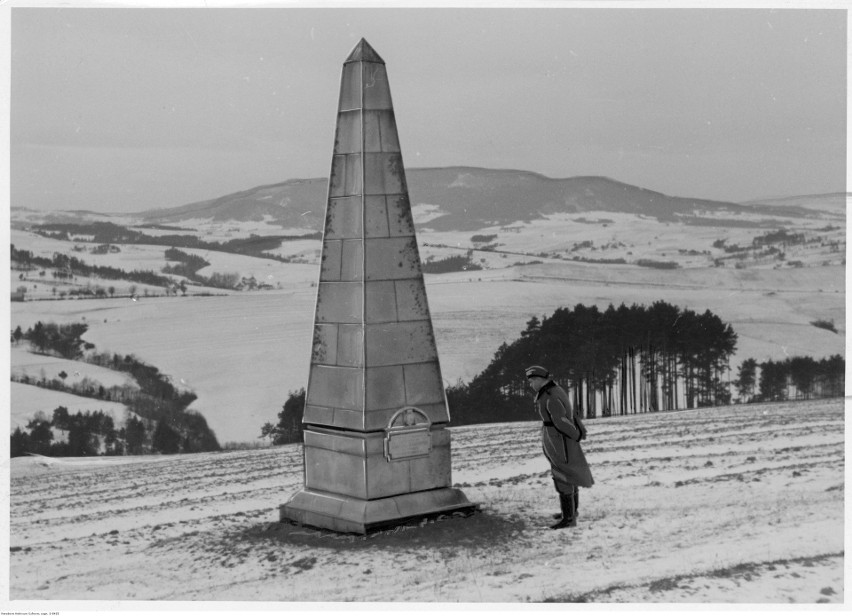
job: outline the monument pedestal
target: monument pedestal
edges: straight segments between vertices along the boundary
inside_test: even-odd
[[[288,503],[280,506],[280,518],[282,522],[290,521],[309,526],[342,532],[364,534],[380,529],[401,525],[407,521],[425,518],[433,515],[448,514],[455,512],[472,513],[476,508],[459,489],[451,488],[442,488],[404,494],[373,500],[366,500],[304,488],[293,496]]]
[[[365,534],[371,530],[400,524],[407,520],[460,511],[471,512],[476,508],[460,490],[450,487],[450,433],[445,427],[432,425],[428,427],[366,433],[311,426],[304,430],[305,464],[305,487],[280,508],[280,519],[332,530]]]

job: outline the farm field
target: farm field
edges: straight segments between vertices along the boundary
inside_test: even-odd
[[[585,303],[605,308],[609,303],[650,304],[659,299],[698,311],[712,310],[739,333],[738,349],[731,362],[732,374],[745,358],[778,359],[799,354],[819,358],[845,353],[845,300],[843,267],[784,271],[723,269],[658,271],[625,266],[555,263],[477,272],[425,276],[445,384],[469,380],[487,366],[500,344],[516,339],[531,317],[549,314],[559,307]],[[102,351],[133,354],[171,376],[177,386],[190,389],[199,396],[190,408],[201,411],[221,442],[256,440],[265,421],[275,422],[288,393],[306,385],[316,289],[305,283],[288,289],[207,297],[187,297],[19,302],[12,303],[11,324],[26,329],[38,320],[64,323],[85,320],[90,328],[84,337]],[[833,319],[839,334],[809,325],[815,319]],[[13,406],[25,403],[13,396]]]
[[[11,461],[10,544],[10,598],[14,601],[67,600],[140,601],[259,601],[524,602],[559,601],[655,603],[844,603],[844,402],[840,400],[724,407],[589,420],[585,448],[597,485],[581,492],[579,527],[554,532],[546,528],[557,505],[535,422],[453,428],[453,481],[482,510],[470,517],[412,524],[362,538],[278,523],[278,507],[302,485],[301,448],[297,445],[225,453],[110,459],[60,459],[16,458]]]
[[[524,223],[518,222],[508,226],[496,226],[480,229],[474,234],[469,231],[436,231],[428,229],[428,222],[423,223],[424,229],[418,233],[422,257],[444,258],[460,251],[492,244],[496,252],[476,250],[473,260],[489,268],[500,268],[514,263],[535,260],[551,261],[551,257],[595,259],[623,259],[629,263],[642,259],[677,262],[683,269],[712,267],[713,259],[726,257],[725,250],[713,244],[721,239],[729,246],[751,246],[753,238],[766,233],[768,229],[744,226],[729,226],[721,218],[718,226],[695,226],[659,221],[653,218],[622,212],[588,211],[580,214],[556,213]],[[809,235],[818,233],[823,240],[845,241],[845,226],[842,211],[839,215],[796,221],[781,219],[774,221],[781,227],[788,226]],[[785,247],[786,260],[798,260],[807,266],[839,265],[844,257],[842,252],[832,253],[818,244]],[[739,215],[736,222],[749,223],[765,222],[765,215]],[[476,235],[489,238],[488,242],[471,242]],[[780,264],[772,260],[761,266],[770,269]],[[832,222],[834,231],[825,232],[827,220]]]
[[[66,407],[71,414],[101,411],[112,416],[116,423],[123,422],[125,417],[130,411],[124,404],[116,402],[97,400],[64,392],[49,390],[32,385],[28,385],[12,382],[10,386],[10,396],[12,401],[9,426],[11,432],[17,427],[24,428],[28,422],[38,413],[43,413],[47,418],[51,417],[54,409],[60,406]]]
[[[261,424],[275,420],[290,390],[305,386],[307,374],[306,354],[309,348],[315,289],[306,288],[302,293],[271,292],[203,298],[142,298],[135,303],[126,299],[67,302],[32,302],[25,305],[27,317],[33,320],[75,321],[85,317],[91,328],[83,338],[94,343],[99,351],[133,354],[144,361],[153,364],[179,388],[192,390],[199,397],[189,408],[201,411],[221,442],[259,438]],[[61,310],[66,306],[77,309],[65,313]]]
[[[25,345],[11,347],[11,377],[16,380],[11,383],[10,397],[12,401],[10,417],[10,428],[24,427],[38,412],[50,418],[55,408],[65,406],[71,414],[99,411],[110,414],[117,423],[121,422],[130,411],[123,403],[115,402],[77,395],[73,393],[41,388],[31,383],[44,378],[49,381],[61,379],[64,385],[70,387],[81,386],[87,382],[95,387],[101,385],[107,389],[114,386],[138,389],[138,384],[130,375],[80,361],[75,361],[37,353],[26,350]],[[17,382],[25,377],[29,379],[31,384]],[[61,378],[60,373],[65,373],[67,377]]]
[[[102,254],[73,251],[74,246],[90,249],[95,245],[85,243],[46,238],[31,232],[13,229],[11,233],[11,242],[16,248],[30,250],[36,256],[50,258],[56,253],[71,255],[91,266],[112,267],[127,271],[137,270],[158,273],[169,263],[165,258],[166,246],[126,244],[120,246],[119,251]],[[309,285],[317,280],[317,265],[308,263],[286,263],[236,254],[200,249],[187,249],[182,252],[200,256],[211,264],[198,271],[202,275],[234,273],[241,277],[254,277],[258,283],[266,283],[274,287],[287,287]],[[35,272],[29,272],[23,281],[19,279],[20,273],[13,270],[11,280],[12,289],[25,284],[29,297],[44,299],[53,298],[53,288],[64,289],[89,285],[113,286],[118,295],[130,295],[130,289],[135,288],[140,296],[146,290],[153,295],[163,295],[163,289],[154,286],[120,280],[116,281],[82,276],[72,285],[62,281],[52,280],[50,276],[41,277]],[[276,253],[290,258],[297,257],[318,263],[318,257],[314,254],[320,247],[320,242],[316,241],[286,242]],[[221,289],[197,286],[190,289],[190,294],[202,293],[223,294],[228,292]]]
[[[40,378],[43,371],[48,379],[55,378],[59,373],[64,371],[67,375],[63,382],[69,386],[78,384],[85,378],[95,381],[107,388],[114,386],[135,385],[134,380],[128,375],[80,361],[76,361],[30,352],[19,346],[11,348],[12,375],[19,378],[25,376],[32,379]]]

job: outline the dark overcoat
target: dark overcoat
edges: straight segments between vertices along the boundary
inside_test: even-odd
[[[590,487],[595,483],[579,442],[586,436],[586,430],[579,418],[574,415],[569,397],[564,390],[551,380],[538,391],[535,398],[536,409],[543,423],[542,430],[543,451],[550,462],[552,473],[557,486],[561,491],[563,486],[573,486]]]

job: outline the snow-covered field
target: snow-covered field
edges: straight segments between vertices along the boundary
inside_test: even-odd
[[[25,346],[13,346],[11,350],[12,376],[20,378],[26,376],[32,379],[38,379],[43,376],[49,380],[57,378],[60,373],[64,372],[67,376],[63,380],[66,385],[71,386],[80,384],[85,379],[89,379],[98,383],[107,388],[114,386],[136,386],[134,379],[129,375],[84,362],[65,359],[58,357],[40,354],[26,350]]]
[[[201,249],[184,248],[182,252],[200,256],[211,264],[199,270],[199,274],[208,277],[215,273],[224,274],[236,274],[240,277],[254,277],[258,283],[265,283],[277,287],[308,286],[316,281],[321,243],[317,240],[303,240],[292,242],[284,242],[281,248],[270,252],[284,256],[302,259],[307,263],[287,263],[235,254]],[[30,250],[35,256],[51,258],[57,252],[72,256],[91,266],[112,267],[127,271],[151,271],[159,274],[168,263],[164,256],[168,247],[152,245],[121,245],[118,252],[103,254],[94,254],[88,251],[95,245],[79,242],[75,242],[46,238],[31,232],[13,229],[11,233],[11,242],[16,248]],[[144,284],[79,276],[75,284],[53,280],[51,275],[39,276],[37,271],[28,273],[24,281],[19,280],[20,272],[11,271],[11,289],[22,285],[27,287],[28,296],[36,298],[54,298],[53,286],[60,290],[83,287],[87,284],[114,288],[118,295],[128,295],[131,287],[136,288],[139,296],[147,289],[152,294],[163,295],[163,289]],[[194,294],[202,292],[220,294],[229,292],[221,289],[197,286],[190,288],[189,293]],[[83,252],[74,252],[74,246],[85,248]]]
[[[265,216],[263,220],[249,221],[219,220],[208,218],[185,219],[165,225],[169,227],[179,228],[182,230],[158,230],[147,227],[133,227],[131,226],[139,221],[130,221],[129,226],[147,235],[156,236],[176,234],[189,234],[198,236],[202,240],[212,242],[225,242],[232,239],[246,237],[250,234],[265,236],[274,235],[302,235],[316,232],[316,230],[307,227],[283,228],[272,221],[271,217]]]
[[[471,379],[486,367],[501,343],[515,340],[531,317],[551,314],[556,308],[581,303],[605,308],[609,303],[650,304],[659,299],[701,312],[708,309],[730,324],[739,335],[738,351],[731,361],[733,379],[739,364],[749,356],[759,361],[803,354],[819,358],[845,353],[845,301],[843,267],[827,267],[785,271],[716,269],[660,271],[621,266],[558,263],[480,272],[426,276],[427,289],[445,384]],[[62,323],[85,320],[90,328],[84,337],[102,351],[133,354],[171,376],[175,385],[193,390],[199,398],[190,406],[203,414],[221,442],[256,440],[265,421],[274,422],[289,392],[306,386],[316,289],[307,284],[295,282],[281,290],[239,293],[213,297],[172,297],[12,303],[11,325],[27,329],[38,320]],[[815,319],[833,319],[839,334],[809,325]],[[23,403],[13,395],[12,406]],[[312,268],[289,264],[289,268]]]
[[[508,226],[487,227],[476,231],[437,231],[426,229],[418,232],[422,258],[441,258],[484,245],[471,242],[474,236],[495,236],[490,241],[498,251],[511,253],[504,258],[498,253],[475,251],[473,260],[485,259],[486,267],[504,267],[517,261],[528,261],[533,257],[521,255],[558,255],[563,258],[606,259],[623,259],[631,264],[640,259],[677,262],[684,268],[711,266],[713,259],[728,256],[722,248],[712,244],[723,239],[727,245],[751,246],[753,238],[766,234],[771,228],[731,226],[721,219],[718,226],[698,226],[661,222],[653,218],[626,213],[598,211],[577,214],[557,213],[526,223],[518,222]],[[807,265],[840,264],[844,256],[843,252],[833,252],[817,244],[807,246],[786,246],[785,251],[787,261],[800,260]],[[824,217],[810,220],[798,219],[794,221],[780,219],[776,222],[781,229],[786,226],[811,238],[818,236],[826,240],[845,242],[845,226],[838,226],[831,232],[823,231],[828,223]],[[765,216],[753,214],[736,217],[739,222],[765,222]],[[774,260],[761,267],[787,267]],[[841,215],[840,220],[830,219],[836,225],[844,220]],[[455,251],[435,246],[455,247]],[[548,257],[536,256],[545,261]]]
[[[105,401],[42,388],[32,385],[28,385],[12,382],[10,386],[10,394],[12,402],[10,417],[10,429],[13,430],[17,427],[24,428],[30,420],[40,413],[48,419],[52,417],[53,409],[63,405],[71,414],[101,411],[112,416],[114,421],[120,425],[129,414],[133,415],[125,405],[117,402]]]
[[[747,245],[767,228],[696,226],[664,223],[634,214],[602,211],[552,215],[546,219],[472,231],[435,232],[424,229],[417,235],[422,260],[462,254],[473,246],[473,235],[496,235],[497,249],[507,253],[475,251],[472,258],[487,269],[425,276],[445,384],[468,381],[487,366],[500,344],[516,339],[531,317],[551,314],[556,308],[583,303],[605,309],[608,304],[649,304],[659,300],[701,312],[709,309],[732,326],[740,337],[730,376],[735,380],[737,367],[746,358],[779,360],[796,354],[819,358],[845,353],[845,266],[822,264],[844,257],[825,248],[807,258],[789,246],[789,259],[800,258],[814,267],[793,268],[778,264],[743,269],[696,266],[725,252],[711,244],[725,238],[730,244]],[[319,240],[285,242],[275,253],[306,259],[309,263],[287,263],[213,251],[185,249],[211,262],[200,274],[235,273],[271,285],[272,290],[237,292],[191,286],[186,297],[147,297],[163,294],[165,289],[121,281],[77,279],[75,285],[115,286],[116,297],[103,299],[12,302],[10,325],[28,328],[37,321],[88,322],[85,338],[102,351],[134,355],[172,377],[174,384],[191,390],[199,397],[191,408],[203,414],[221,442],[256,440],[262,424],[275,420],[289,392],[306,386],[318,267]],[[45,257],[61,251],[93,265],[159,271],[166,265],[164,246],[121,245],[120,252],[93,255],[89,244],[48,239],[16,228],[11,230],[11,243]],[[674,270],[659,270],[627,265],[582,263],[533,256],[541,252],[581,255],[586,258],[677,259],[684,267]],[[68,284],[37,272],[11,272],[12,288],[27,286],[27,298],[53,299]],[[264,223],[194,220],[180,224],[221,240],[244,236],[268,226]],[[12,416],[19,417],[33,406],[28,393],[35,388],[13,389]],[[825,226],[831,218],[800,219],[795,229],[809,232]],[[437,206],[414,206],[414,215],[423,224],[436,215]],[[839,334],[812,326],[814,320],[833,321]],[[12,355],[12,372],[23,370],[22,356]],[[845,228],[826,234],[845,243]],[[572,253],[571,247],[587,241],[593,245]],[[50,377],[61,368],[44,367]],[[129,298],[130,288],[136,288],[137,300]],[[309,232],[279,229],[279,233]]]
[[[79,385],[85,380],[104,387],[123,386],[137,389],[138,385],[130,375],[80,361],[76,361],[40,354],[27,350],[28,345],[12,346],[11,353],[11,375],[15,380],[25,376],[33,380],[39,380],[43,378],[47,380],[61,379],[59,374],[64,372],[66,376],[62,381],[69,387]],[[10,428],[23,427],[38,413],[44,414],[47,418],[51,417],[54,409],[59,406],[65,406],[71,414],[90,411],[101,411],[111,415],[117,423],[122,422],[129,412],[132,416],[125,404],[80,396],[70,393],[42,388],[35,385],[16,382],[12,382],[10,392],[11,399]]]
[[[113,252],[102,254],[97,254],[90,252],[96,245],[89,242],[60,240],[41,236],[35,233],[13,228],[10,232],[10,240],[17,248],[31,251],[35,256],[40,257],[52,258],[55,253],[62,253],[76,258],[91,266],[114,267],[127,271],[138,270],[149,270],[157,272],[166,264],[164,253],[168,247],[164,246],[124,244],[120,246],[120,252]]]
[[[453,480],[482,510],[472,516],[413,524],[363,538],[277,523],[278,506],[302,485],[301,448],[297,445],[250,451],[141,458],[50,460],[18,457],[11,462],[10,599],[25,600],[391,601],[534,602],[540,601],[740,603],[844,603],[844,408],[841,400],[728,407],[590,420],[585,448],[597,485],[581,492],[579,527],[554,532],[546,528],[558,506],[540,446],[536,422],[453,428]]]

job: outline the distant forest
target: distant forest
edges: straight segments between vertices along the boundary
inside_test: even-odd
[[[61,278],[72,278],[76,275],[81,276],[96,276],[100,278],[112,280],[124,280],[157,286],[168,286],[173,282],[169,277],[159,275],[151,271],[134,270],[129,272],[115,267],[89,265],[75,257],[56,252],[52,258],[35,256],[31,251],[18,249],[12,244],[11,249],[11,262],[25,268],[35,267],[46,268],[54,268],[56,277]]]
[[[163,273],[182,276],[189,280],[193,281],[205,286],[226,289],[233,289],[239,281],[239,273],[223,273],[215,272],[209,276],[201,276],[197,271],[211,264],[200,256],[193,255],[172,247],[166,250],[164,254],[166,260],[178,262],[176,265],[167,265],[162,269]],[[185,285],[181,288],[185,292]]]
[[[77,276],[87,277],[92,276],[110,280],[123,280],[156,286],[165,287],[167,296],[172,288],[176,295],[178,287],[185,295],[187,287],[184,279],[177,283],[167,276],[163,276],[149,270],[140,270],[126,271],[115,267],[89,265],[77,258],[56,252],[51,258],[35,256],[31,251],[18,249],[11,244],[11,261],[21,269],[40,268],[54,268],[53,277],[59,279],[71,279]],[[196,272],[210,263],[198,256],[189,254],[175,248],[165,249],[165,259],[178,262],[174,265],[167,265],[162,268],[162,273],[180,276],[208,287],[233,289],[239,281],[239,274],[214,272],[209,276],[202,276]],[[97,287],[93,290],[87,289],[71,290],[68,295],[79,295],[106,296],[107,290]]]
[[[86,236],[86,241],[102,244],[134,244],[159,245],[177,248],[196,248],[257,257],[285,262],[291,262],[290,258],[265,252],[278,248],[283,241],[314,239],[321,239],[322,234],[318,232],[300,235],[280,235],[260,236],[252,234],[247,238],[240,238],[222,242],[208,242],[190,234],[153,236],[112,223],[95,222],[86,224],[70,223],[51,223],[34,226],[33,231],[45,237],[69,241],[79,236]]]
[[[220,450],[219,443],[202,414],[186,409],[196,398],[194,393],[179,390],[155,367],[141,361],[133,356],[95,352],[94,345],[81,340],[88,326],[82,323],[62,324],[38,322],[24,332],[18,326],[11,334],[11,344],[28,343],[37,352],[85,362],[129,374],[138,386],[114,386],[106,388],[86,377],[74,384],[67,384],[68,374],[62,371],[54,377],[13,376],[12,381],[104,401],[121,402],[131,411],[121,425],[116,425],[112,417],[100,411],[71,414],[62,406],[55,408],[51,417],[38,416],[29,421],[25,429],[17,427],[11,436],[11,457],[33,453],[55,456],[128,455],[154,453],[188,453]],[[59,440],[52,430],[67,431],[67,439]]]
[[[637,305],[610,306],[604,311],[578,303],[573,309],[559,308],[549,317],[530,319],[516,341],[500,345],[490,364],[468,384],[460,383],[447,389],[447,394],[454,423],[476,423],[530,419],[529,390],[523,370],[534,363],[545,366],[572,397],[575,407],[586,417],[619,415],[640,412],[729,404],[731,397],[725,376],[731,356],[736,348],[737,336],[731,327],[708,310],[701,314],[660,301],[649,307]]]
[[[731,386],[738,388],[738,403],[843,396],[845,363],[840,355],[818,361],[808,357],[793,357],[781,362],[745,360],[732,379],[728,361],[736,349],[737,333],[710,310],[699,313],[660,301],[648,306],[609,306],[605,311],[579,304],[572,309],[559,308],[549,317],[531,319],[517,341],[501,345],[488,367],[468,384],[459,383],[446,391],[454,425],[530,419],[530,393],[522,369],[536,363],[547,367],[573,399],[575,409],[588,418],[723,405],[734,403]]]
[[[422,269],[424,273],[437,274],[465,271],[473,271],[482,270],[483,268],[472,260],[472,251],[468,251],[465,255],[450,256],[443,259],[436,260],[431,258],[422,263]]]
[[[446,389],[452,425],[535,420],[524,368],[534,364],[544,365],[573,399],[575,409],[586,418],[683,409],[740,403],[843,396],[845,361],[839,354],[819,361],[809,357],[792,357],[780,362],[745,360],[733,377],[728,363],[736,348],[737,336],[731,327],[710,311],[699,313],[660,301],[648,306],[609,306],[605,311],[579,304],[572,308],[560,308],[548,317],[530,319],[516,341],[501,344],[489,365],[469,383],[460,382]],[[306,390],[291,392],[276,425],[264,424],[261,432],[278,444],[301,440],[301,422]],[[738,398],[734,401],[731,386],[737,388]]]
[[[747,402],[778,401],[792,399],[803,399],[837,397],[843,396],[845,388],[845,359],[838,354],[819,360],[803,356],[793,356],[781,361],[768,360],[760,363],[753,359],[748,359],[740,365],[737,378],[734,384],[739,392],[741,401]]]

